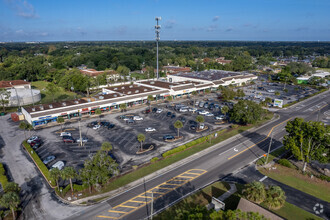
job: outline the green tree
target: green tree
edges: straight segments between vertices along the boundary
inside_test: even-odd
[[[99,108],[95,110],[95,114],[99,116],[99,122],[100,124],[101,116],[102,113],[101,108],[100,110]]]
[[[280,92],[276,91],[275,94],[276,96],[280,96]]]
[[[63,117],[59,117],[56,119],[57,123],[61,125],[61,131],[63,131],[62,128],[64,121],[65,121]]]
[[[197,117],[196,115],[196,120],[199,124],[200,127],[200,124],[204,122],[205,120],[203,116],[202,115],[198,115]]]
[[[209,89],[205,89],[205,93],[208,94],[212,91]]]
[[[264,184],[262,182],[254,181],[250,183],[245,185],[244,190],[242,191],[245,198],[255,203],[259,204],[265,200],[266,198],[266,192]]]
[[[6,105],[10,104],[9,103],[9,99],[11,95],[11,92],[10,91],[3,88],[0,88],[0,104],[1,104],[3,108],[3,112],[5,112],[5,109]]]
[[[142,145],[144,141],[145,143],[146,138],[144,134],[140,133],[139,135],[138,133],[137,140],[140,142],[141,146],[141,150],[140,150],[142,153],[143,149],[143,145]]]
[[[150,108],[151,105],[151,101],[155,100],[153,99],[155,98],[151,95],[148,95],[147,100],[148,100],[149,110],[151,107]]]
[[[116,71],[121,74],[121,75],[126,76],[129,74],[130,70],[130,69],[125,66],[118,66],[117,70]]]
[[[172,101],[173,99],[173,97],[171,96],[167,96],[166,99],[168,101]]]
[[[26,132],[27,128],[26,130],[27,126],[27,122],[26,124],[23,120],[21,123],[20,121],[19,128],[23,130],[24,130],[25,139],[27,139]]]
[[[301,118],[296,118],[292,121],[289,121],[285,127],[288,134],[284,137],[283,143],[286,149],[290,150],[296,159],[303,161],[303,171],[305,171],[307,164],[312,160],[316,160],[322,163],[328,163],[330,160],[329,150],[330,140],[330,127],[325,125],[321,122],[310,121],[306,122]]]
[[[253,124],[259,121],[263,116],[265,111],[264,111],[260,105],[255,103],[255,102],[248,100],[239,100],[238,103],[234,104],[233,108],[230,112],[230,118],[237,123],[244,124]]]
[[[192,91],[191,95],[194,97],[193,100],[193,106],[195,106],[196,101],[195,97],[198,95],[197,91]]]
[[[227,106],[223,106],[221,109],[221,113],[225,115],[229,112],[229,107]]]
[[[222,99],[225,101],[228,101],[234,99],[235,95],[236,97],[236,92],[234,91],[230,88],[226,87],[222,87],[221,90]]]
[[[52,97],[53,103],[55,100],[55,96],[59,91],[59,87],[54,84],[54,83],[51,82],[47,84],[46,89],[46,93],[47,93]]]
[[[110,142],[103,142],[101,146],[101,150],[107,153],[108,154],[113,148],[113,147]]]
[[[244,91],[240,89],[239,88],[236,92],[236,96],[239,97],[244,97],[245,95]]]
[[[119,105],[119,108],[121,109],[121,113],[122,112],[126,111],[127,107],[128,106],[124,103],[123,103]]]
[[[266,103],[272,103],[272,99],[270,97],[266,97],[265,100]]]
[[[83,182],[84,184],[88,186],[89,190],[89,193],[92,193],[92,187],[96,182],[95,173],[93,169],[93,165],[91,160],[88,160],[84,162],[84,167],[79,170],[79,177]]]
[[[179,120],[178,120],[174,123],[174,127],[177,129],[178,135],[178,139],[180,137],[179,134],[179,130],[183,127],[183,123]]]
[[[17,183],[13,182],[9,182],[5,185],[4,190],[5,193],[11,192],[15,192],[18,193],[22,190],[21,189]]]
[[[52,180],[55,181],[58,191],[59,189],[59,179],[61,176],[61,172],[58,168],[54,168],[50,170],[49,174]]]
[[[17,192],[8,192],[4,194],[0,200],[0,202],[1,206],[5,208],[9,208],[11,210],[12,214],[14,220],[16,219],[15,212],[17,210],[18,206],[20,203],[20,198]]]
[[[69,180],[70,184],[70,186],[72,194],[73,194],[73,188],[72,179],[77,177],[78,175],[76,171],[73,167],[65,167],[61,172],[61,178],[64,180]]]
[[[270,209],[278,209],[282,207],[285,203],[286,198],[285,193],[279,186],[270,186],[267,192],[266,198],[264,202],[266,206]]]

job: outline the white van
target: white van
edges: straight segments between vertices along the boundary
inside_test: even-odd
[[[64,162],[63,161],[59,161],[54,164],[52,166],[50,170],[51,170],[55,168],[59,168],[57,169],[62,170],[64,166]]]

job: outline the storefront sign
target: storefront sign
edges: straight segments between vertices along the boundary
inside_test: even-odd
[[[275,99],[274,102],[274,107],[277,107],[275,106],[282,108],[283,106],[283,100],[277,99]]]
[[[46,116],[42,117],[37,118],[39,119],[43,119],[50,118],[53,116]]]
[[[61,113],[61,115],[67,115],[67,113]]]

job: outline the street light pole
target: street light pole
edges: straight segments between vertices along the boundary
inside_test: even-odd
[[[159,24],[160,19],[161,21],[161,17],[157,17],[155,18],[156,22],[155,30],[156,36],[156,44],[157,50],[156,48],[157,64],[157,81],[159,78],[159,66],[158,51],[159,51],[158,46],[160,38],[160,30],[161,26]]]
[[[153,219],[153,204],[154,206],[153,202],[154,203],[153,193],[152,191],[152,195],[151,206],[151,220]]]
[[[271,137],[271,139],[269,145],[267,156],[265,162],[265,166],[267,163],[269,155],[272,142],[273,134],[272,132]]]

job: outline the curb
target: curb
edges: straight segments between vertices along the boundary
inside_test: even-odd
[[[239,135],[241,135],[248,131],[250,132],[263,127],[271,123],[280,119],[280,117],[276,118],[277,114],[274,114],[274,116],[271,120],[260,126],[256,127],[254,127],[241,133],[231,137],[208,148],[202,151],[196,153],[186,158],[174,163],[155,172],[144,177],[134,181],[124,186],[112,191],[105,193],[80,199],[75,201],[71,202],[71,204],[79,205],[82,202],[86,202],[89,200],[91,200],[99,198],[108,196],[112,198],[113,197],[119,196],[119,195],[140,185],[145,181],[149,181],[158,177],[166,173],[170,172],[178,167],[183,165],[193,160],[203,156],[210,152],[211,152],[216,149],[218,149],[218,144],[223,144],[235,138]]]

